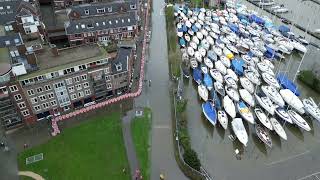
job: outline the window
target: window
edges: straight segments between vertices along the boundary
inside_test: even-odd
[[[31,31],[30,27],[25,27],[24,29],[26,34],[30,34],[31,32]]]
[[[105,77],[106,81],[110,81],[111,80],[111,76],[109,75]]]
[[[85,90],[85,95],[90,95],[91,94],[90,89],[86,89],[88,90]]]
[[[71,96],[71,100],[73,100],[77,99],[77,95],[76,94],[72,94]]]
[[[75,77],[73,78],[75,82],[80,82],[80,79],[78,75],[77,77]]]
[[[40,101],[45,101],[46,99],[45,95],[40,95],[39,97]]]
[[[76,87],[77,90],[81,90],[82,89],[82,85],[81,84],[77,84]]]
[[[85,74],[83,75],[81,75],[81,79],[83,80],[87,80],[87,75]]]
[[[31,89],[27,91],[28,95],[30,96],[34,95],[34,93],[33,89]]]
[[[56,106],[57,104],[58,103],[54,100],[50,102],[51,106]]]
[[[15,100],[18,101],[22,99],[22,96],[19,94],[15,95],[14,96]]]
[[[55,88],[59,88],[64,86],[64,83],[62,82],[57,83],[55,84]]]
[[[89,86],[89,83],[87,82],[85,83],[83,83],[83,87],[86,88],[90,87]]]
[[[70,93],[73,92],[74,92],[74,86],[70,86],[69,88],[68,86],[68,89]]]
[[[110,67],[108,67],[104,69],[105,74],[109,74],[110,72]]]
[[[72,78],[67,79],[65,80],[67,85],[71,85],[72,83]]]
[[[97,13],[105,13],[105,8],[100,8],[102,9],[97,9]]]
[[[78,33],[80,34],[77,34],[73,35],[77,38],[81,38],[82,36],[82,34]],[[79,26],[77,25],[76,25],[77,27]]]
[[[110,83],[107,84],[107,89],[111,89],[112,88],[112,84]]]
[[[89,10],[87,9],[85,9],[85,14],[88,15],[89,15]]]
[[[134,5],[130,5],[130,9],[136,9],[136,6]]]
[[[11,92],[15,92],[19,90],[18,89],[16,85],[11,86],[9,87]]]
[[[33,97],[35,98],[31,98],[31,103],[33,104],[38,103],[38,101],[37,97]]]
[[[43,103],[42,106],[45,110],[46,109],[49,107],[49,103],[47,102],[45,103]]]
[[[51,90],[51,86],[49,85],[45,85],[44,87],[46,91],[47,91]]]
[[[71,108],[68,106],[64,106],[63,109],[64,107],[64,111],[67,111]]]
[[[79,98],[84,97],[84,93],[81,91],[79,92],[78,93]]]
[[[30,115],[28,110],[25,110],[21,111],[21,112],[24,117]]]
[[[38,87],[40,88],[37,88],[37,93],[42,93],[43,91],[42,87]]]
[[[36,106],[34,106],[34,108],[36,111],[40,111],[41,109],[42,108],[38,105]]]
[[[108,12],[112,12],[112,7],[108,7]]]
[[[54,98],[54,94],[53,93],[49,93],[48,95],[47,93],[48,98],[50,99]]]
[[[25,108],[26,107],[25,102],[20,102],[22,103],[18,103],[18,107],[21,109]]]
[[[118,71],[122,71],[122,65],[123,64],[119,63],[115,65],[116,67],[117,72]]]

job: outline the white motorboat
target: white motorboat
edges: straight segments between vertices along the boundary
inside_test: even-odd
[[[253,54],[258,57],[262,57],[263,55],[263,54],[259,49],[255,47],[251,47],[250,50],[252,53]]]
[[[219,70],[215,69],[210,69],[210,74],[214,80],[219,81],[217,82],[223,83],[224,79],[223,81],[223,77]]]
[[[236,111],[235,106],[233,102],[229,97],[230,96],[225,96],[223,100],[223,106],[226,112],[230,117],[235,118],[236,116]]]
[[[215,42],[214,41],[212,37],[211,36],[207,36],[206,39],[208,43],[212,46],[213,46]]]
[[[279,44],[278,47],[278,51],[279,51],[285,54],[291,54],[291,50],[290,52],[284,45]]]
[[[198,31],[197,33],[196,31],[196,35],[199,40],[202,40],[203,38],[203,34],[202,33]]]
[[[225,67],[230,68],[231,64],[230,60],[225,56],[221,55],[223,56],[220,56],[220,59],[222,63]]]
[[[213,65],[212,61],[208,58],[204,58],[204,64],[210,69],[214,68],[213,67]]]
[[[285,109],[281,107],[277,107],[275,110],[275,113],[283,120],[290,123],[291,124],[293,123],[292,120],[289,115]]]
[[[220,71],[222,75],[226,75],[227,71],[227,69],[220,60],[219,60],[215,62],[215,68]]]
[[[274,66],[272,62],[268,59],[262,59],[261,62],[262,62],[268,66],[269,66],[270,69],[274,69]]]
[[[198,36],[193,36],[192,38],[192,42],[196,43],[197,45],[201,42],[200,41],[197,37]]]
[[[225,111],[221,110],[219,110],[218,113],[218,120],[223,128],[226,130],[228,126],[228,117]]]
[[[291,91],[288,89],[281,89],[280,92],[280,94],[285,102],[296,110],[299,112],[297,113],[303,114],[305,113],[304,106],[300,99]]]
[[[294,48],[292,44],[290,43],[292,42],[287,39],[285,39],[281,37],[279,38],[280,37],[275,37],[275,41],[280,45],[283,45],[288,51],[292,51]]]
[[[243,145],[247,146],[248,140],[248,135],[244,126],[241,118],[234,118],[232,122],[231,121],[232,127],[232,128],[235,134],[238,139]]]
[[[177,36],[181,38],[182,36],[183,38],[183,32],[177,32]]]
[[[304,107],[305,111],[314,118],[320,122],[320,111],[318,107],[314,102],[312,98],[308,99],[304,99],[302,100]]]
[[[215,41],[215,43],[218,47],[222,49],[225,48],[225,44],[220,40],[219,39]]]
[[[225,81],[227,86],[231,87],[235,89],[239,89],[238,88],[236,81],[232,78],[233,77],[229,75],[225,75],[224,78]]]
[[[260,85],[261,83],[259,76],[254,71],[250,70],[245,70],[244,73],[245,77],[251,81],[251,82],[255,84]]]
[[[307,52],[307,48],[305,46],[298,42],[294,41],[291,42],[291,43],[297,51],[299,51],[303,53],[306,53]]]
[[[275,103],[281,107],[282,107],[286,104],[285,103],[283,99],[276,88],[272,86],[261,86],[261,89],[266,96],[268,97]]]
[[[285,131],[281,125],[275,118],[271,117],[270,119],[271,125],[272,123],[273,128],[278,135],[285,140],[287,140],[287,136]]]
[[[203,39],[200,44],[201,47],[198,49],[203,48],[206,50],[209,50],[210,46],[209,42],[205,39]]]
[[[208,36],[208,32],[204,29],[201,29],[200,31],[206,38]]]
[[[212,45],[212,50],[214,51],[216,55],[221,56],[222,55],[222,51],[221,48],[217,47],[219,46],[214,45],[213,47]]]
[[[231,69],[227,69],[227,75],[233,78],[234,81],[235,79],[236,83],[239,79],[235,72]]]
[[[240,77],[240,82],[241,86],[249,92],[249,93],[253,94],[255,89],[254,90],[254,85],[252,83],[248,78],[244,77]]]
[[[254,107],[255,105],[255,101],[253,96],[245,89],[239,89],[239,92],[240,96],[249,106]]]
[[[243,38],[245,39],[242,39],[243,43],[247,44],[249,47],[254,47],[254,45],[253,41],[247,38]]]
[[[201,64],[201,67],[200,67],[203,74],[207,74],[208,72],[209,71],[207,66],[203,64]]]
[[[195,59],[199,62],[202,62],[202,57],[199,51],[195,51],[194,55]]]
[[[280,85],[276,79],[274,78],[275,77],[267,73],[262,73],[262,77],[265,82],[271,86],[276,87],[274,88],[280,89]]]
[[[254,124],[255,122],[254,117],[251,111],[243,101],[239,101],[237,104],[237,108],[239,113],[242,117],[244,119],[248,121],[249,123]]]
[[[255,66],[255,63],[250,56],[246,55],[243,55],[241,56],[244,61],[247,65],[254,66]]]
[[[219,39],[225,44],[226,44],[226,45],[231,43],[228,39],[221,35],[220,37],[219,35]]]
[[[273,104],[271,100],[266,96],[260,96],[256,94],[255,93],[255,97],[262,108],[263,108],[269,113],[272,115],[274,115],[275,109],[276,108]]]
[[[237,49],[238,48],[236,48],[232,45],[230,44],[226,44],[226,47],[231,51],[236,54],[240,54],[239,53]]]
[[[198,63],[196,59],[194,58],[190,58],[190,64],[192,69],[194,69],[198,67]]]
[[[237,90],[231,87],[226,86],[225,89],[227,95],[230,95],[228,96],[234,100],[234,101],[238,102],[240,99],[240,98],[239,94]]]
[[[288,113],[293,122],[297,125],[303,129],[307,131],[310,131],[311,129],[307,122],[302,118],[299,114],[292,110],[288,110]]]
[[[223,53],[227,58],[232,59],[233,59],[234,55],[229,49],[225,47],[224,49],[223,47]]]
[[[309,45],[309,42],[304,38],[302,37],[298,37],[300,38],[296,38],[304,45]]]
[[[289,12],[289,9],[285,8],[279,8],[272,11],[275,13],[285,13]]]
[[[254,111],[256,115],[256,116],[261,123],[267,128],[270,130],[273,130],[273,127],[269,119],[266,114],[265,114],[261,108],[255,108]]]
[[[208,99],[208,92],[207,88],[203,85],[198,85],[198,93],[201,98],[205,101],[209,100]]]
[[[187,34],[186,35],[185,33],[184,38],[187,42],[190,42],[190,36]]]
[[[192,47],[188,47],[187,50],[188,54],[190,57],[194,56],[194,52],[195,53],[193,48]]]
[[[217,92],[222,96],[224,97],[225,95],[225,91],[222,83],[221,83],[217,81],[215,82],[214,83],[214,88],[216,91]]]
[[[206,52],[207,52],[205,48],[201,47],[199,47],[198,50],[198,52],[200,52],[201,57],[205,57],[206,56]]]
[[[258,69],[262,72],[268,71],[266,70],[270,67],[268,65],[262,62],[258,62],[257,65]]]

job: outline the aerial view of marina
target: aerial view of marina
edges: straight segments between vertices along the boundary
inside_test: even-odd
[[[52,0],[7,0],[0,3],[0,180],[31,179],[84,180],[95,179],[118,180],[173,180],[193,179],[198,180],[320,180],[320,61],[320,21],[318,16],[320,9],[320,0],[188,0],[184,1],[168,0]]]

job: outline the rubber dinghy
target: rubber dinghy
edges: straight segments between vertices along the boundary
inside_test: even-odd
[[[247,146],[248,140],[248,135],[244,126],[241,118],[234,118],[232,122],[231,121],[232,127],[232,128],[236,136],[241,143],[245,146]]]
[[[205,116],[208,121],[214,126],[216,125],[217,119],[216,108],[215,110],[214,103],[211,101],[206,101],[206,102],[202,104],[202,109]]]

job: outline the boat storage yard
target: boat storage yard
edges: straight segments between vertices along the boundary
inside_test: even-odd
[[[275,144],[281,148],[291,136],[286,135],[293,129],[299,133],[294,135],[304,140],[302,133],[307,132],[314,134],[315,123],[320,123],[320,110],[317,103],[310,97],[304,98],[300,97],[301,92],[293,80],[283,72],[276,68],[276,63],[280,61],[287,61],[287,56],[293,54],[299,54],[303,57],[308,50],[308,42],[304,39],[295,35],[288,26],[275,26],[270,18],[266,16],[261,16],[256,12],[249,9],[243,4],[228,2],[225,10],[212,10],[201,8],[191,9],[185,6],[181,7],[175,5],[175,12],[178,41],[182,54],[182,71],[185,77],[191,77],[201,105],[202,113],[208,123],[208,128],[215,127],[220,136],[224,138],[226,130],[228,137],[237,151],[240,149],[240,155],[236,157],[242,159],[241,154],[248,153],[246,158],[254,158],[248,151],[254,151],[255,145],[265,155],[271,152]],[[279,156],[277,161],[273,161],[265,164],[270,165],[281,163],[283,159]],[[309,152],[307,150],[292,156],[294,158]],[[201,161],[207,161],[203,157]],[[201,150],[205,151],[205,146]]]

